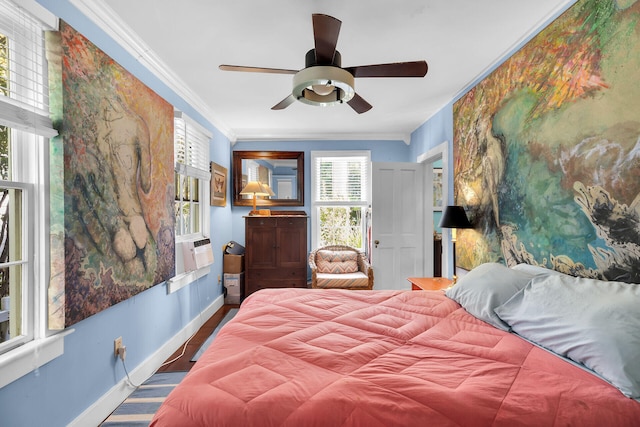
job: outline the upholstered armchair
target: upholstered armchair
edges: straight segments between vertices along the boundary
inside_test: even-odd
[[[318,288],[372,290],[374,282],[373,269],[366,259],[364,254],[352,247],[339,245],[332,245],[319,248],[309,253],[309,265],[311,269],[312,277],[312,288]]]

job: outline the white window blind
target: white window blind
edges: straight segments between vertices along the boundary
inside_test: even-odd
[[[313,155],[315,176],[314,182],[315,186],[314,192],[315,198],[314,202],[350,202],[367,201],[368,197],[369,178],[370,163],[369,156],[356,154],[357,155],[348,155],[346,152],[345,155]]]
[[[211,134],[195,122],[180,112],[175,112],[174,131],[175,138],[174,145],[175,172],[200,179],[210,179],[209,162],[209,142]]]
[[[38,134],[49,138],[58,134],[52,127],[48,109],[48,86],[47,69],[44,57],[44,37],[45,25],[33,17],[22,8],[7,0],[0,0],[0,33],[3,37],[0,47],[0,124],[6,126]]]

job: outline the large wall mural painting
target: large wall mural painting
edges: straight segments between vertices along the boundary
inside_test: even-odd
[[[640,87],[637,71],[640,67],[640,3],[634,0],[580,0],[509,59],[454,104],[454,195],[456,202],[466,208],[475,229],[461,231],[457,244],[459,265],[467,269],[487,261],[501,261],[509,265],[521,262],[546,266],[572,275],[640,283]]]
[[[50,325],[71,325],[174,276],[174,238],[173,107],[134,77],[66,23],[61,22],[59,32],[47,37],[50,68],[60,67],[49,74],[52,81],[52,108],[62,108],[62,113],[53,111],[53,118],[60,134],[59,140],[51,145],[52,183],[58,178],[65,192],[59,195],[51,191],[52,269],[50,291],[50,315]],[[55,165],[62,166],[64,172],[56,171]]]

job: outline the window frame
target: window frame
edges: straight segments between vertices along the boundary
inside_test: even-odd
[[[356,249],[365,252],[367,247],[367,236],[366,232],[367,222],[367,212],[371,205],[372,193],[371,181],[372,177],[371,154],[370,150],[346,150],[342,151],[311,151],[311,194],[312,228],[311,232],[312,244],[312,250],[317,249],[321,240],[320,236],[321,226],[320,209],[324,207],[357,207],[361,208],[362,216],[361,226],[362,240],[362,246]],[[359,201],[323,201],[319,200],[318,187],[317,183],[319,170],[317,170],[318,160],[327,157],[339,157],[343,158],[352,157],[365,157],[366,176],[366,180],[362,194],[365,197]]]
[[[41,216],[34,199],[33,167],[25,163],[30,153],[29,145],[43,143],[34,139],[41,137],[31,136],[9,127],[10,164],[14,165],[13,169],[19,169],[11,180],[0,180],[0,187],[10,189],[18,189],[22,191],[21,199],[20,238],[21,244],[20,253],[20,260],[10,260],[5,263],[0,263],[0,269],[17,265],[22,267],[20,282],[20,297],[18,302],[14,295],[11,299],[11,306],[20,305],[20,335],[0,343],[0,354],[4,354],[21,345],[34,339],[36,332],[35,312],[36,300],[41,298],[41,291],[37,285],[36,279],[38,267],[34,262],[35,240],[35,223]],[[30,141],[23,141],[26,139],[33,139]],[[28,214],[35,211],[34,215]],[[11,309],[12,314],[15,309]]]
[[[48,111],[47,66],[44,49],[44,30],[57,30],[58,19],[35,1],[23,0],[18,5],[6,3],[0,5],[5,14],[0,30],[9,40],[10,52],[24,48],[26,52],[35,52],[33,71],[22,62],[9,60],[10,72],[22,73],[27,69],[30,76],[35,75],[43,79],[35,83],[37,89],[34,98],[43,103],[37,106],[20,100],[25,94],[19,90],[11,88],[9,96],[0,96],[0,124],[11,129],[9,137],[12,173],[8,180],[3,180],[1,186],[22,189],[22,248],[24,267],[22,274],[22,328],[20,336],[6,342],[0,353],[0,388],[33,371],[64,353],[64,337],[73,332],[73,329],[53,330],[48,329],[48,288],[50,267],[49,244],[49,139],[58,133],[52,126]],[[33,24],[31,27],[24,25],[27,21]],[[27,91],[34,88],[24,86]]]
[[[200,225],[200,229],[194,232],[181,234],[176,233],[176,241],[193,241],[209,236],[209,203],[207,203],[210,190],[210,180],[211,174],[208,169],[210,164],[209,159],[209,146],[212,136],[210,132],[196,122],[180,111],[176,111],[174,121],[181,120],[184,122],[185,136],[185,141],[190,134],[198,135],[196,136],[207,143],[197,141],[198,148],[195,153],[187,153],[184,157],[201,156],[206,153],[206,158],[204,162],[200,162],[199,168],[193,166],[193,161],[191,164],[179,163],[177,159],[175,161],[175,173],[184,176],[196,179],[198,182],[198,205]],[[174,150],[178,140],[175,128],[174,129]],[[193,203],[193,195],[190,194],[191,203]],[[206,144],[206,149],[203,154],[202,151],[205,147]],[[177,195],[178,188],[175,189]],[[187,141],[185,145],[189,145]],[[204,170],[205,166],[208,170]]]
[[[187,160],[192,156],[189,152],[184,154],[187,165],[178,161],[179,155],[175,156],[175,167],[174,174],[198,179],[198,214],[200,222],[200,230],[184,234],[175,233],[175,256],[176,276],[168,281],[168,293],[174,292],[210,272],[210,267],[205,267],[192,272],[185,272],[183,247],[185,243],[190,243],[210,237],[210,205],[209,201],[211,172],[200,168],[210,167],[209,154],[209,148],[213,134],[181,111],[176,111],[174,115],[174,152],[178,149],[178,126],[175,125],[179,119],[183,122],[185,143],[185,149],[189,149],[187,138],[189,134],[195,134],[200,141],[195,143],[199,146],[193,156],[207,156],[205,161],[200,160],[199,165]],[[181,197],[178,193],[179,188],[176,188],[174,203],[183,203],[177,199]],[[190,195],[190,203],[193,203],[193,195]],[[176,229],[178,225],[178,218],[176,218]],[[177,184],[177,177],[173,180]],[[178,217],[174,207],[174,214]]]

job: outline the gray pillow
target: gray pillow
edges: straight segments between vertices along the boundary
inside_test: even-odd
[[[545,267],[532,265],[524,263],[516,265],[510,268],[518,271],[527,273],[535,275],[546,274],[564,274],[555,270],[549,269]]]
[[[495,314],[494,309],[507,301],[527,284],[534,274],[514,270],[498,263],[485,263],[473,269],[466,274],[452,287],[447,290],[445,294],[465,308],[472,315],[500,329],[508,331],[510,327]]]
[[[533,278],[527,286],[495,311],[518,334],[558,354],[584,365],[618,388],[627,397],[640,398],[640,285],[573,277],[565,275],[544,275]]]

